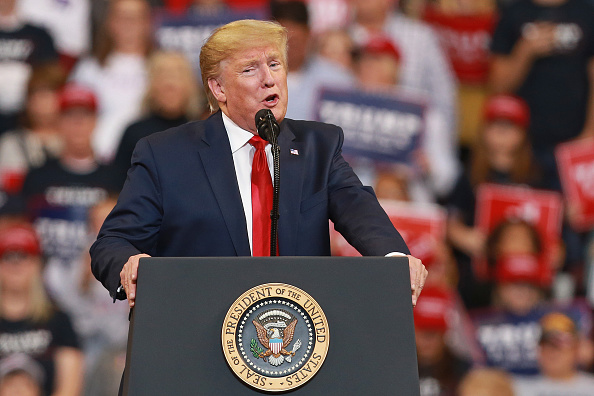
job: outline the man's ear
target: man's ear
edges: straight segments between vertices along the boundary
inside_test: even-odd
[[[222,103],[226,103],[226,96],[224,92],[224,88],[221,84],[220,81],[214,78],[210,78],[208,81],[209,88],[212,93],[217,100],[217,101]]]

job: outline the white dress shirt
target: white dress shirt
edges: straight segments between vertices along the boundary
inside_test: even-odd
[[[243,129],[233,122],[229,117],[222,113],[223,122],[228,135],[238,184],[245,215],[250,248],[253,252],[252,243],[252,211],[251,188],[251,175],[253,158],[256,150],[252,145],[247,142],[255,135],[248,131]],[[273,178],[273,158],[271,150],[271,145],[267,144],[265,149],[266,153],[268,166],[271,174],[271,178]]]

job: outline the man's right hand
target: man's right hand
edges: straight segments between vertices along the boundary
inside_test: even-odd
[[[130,257],[122,269],[120,273],[121,285],[123,286],[126,293],[130,308],[132,308],[135,303],[136,285],[138,269],[139,259],[143,257],[151,257],[147,254],[138,254]]]

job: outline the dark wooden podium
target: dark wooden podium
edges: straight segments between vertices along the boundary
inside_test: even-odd
[[[136,304],[131,317],[124,385],[124,396],[243,395],[268,394],[244,384],[230,369],[224,357],[221,345],[221,332],[227,311],[238,297],[255,286],[268,283],[285,283],[298,287],[314,298],[322,308],[328,321],[330,342],[326,359],[318,373],[301,387],[283,393],[306,395],[387,395],[418,396],[419,386],[407,258],[274,257],[270,258],[144,258],[140,261]]]

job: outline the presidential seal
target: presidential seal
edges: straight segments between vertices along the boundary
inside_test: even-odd
[[[224,320],[222,331],[222,346],[225,357],[233,372],[247,384],[261,390],[273,392],[290,390],[304,384],[318,372],[327,354],[329,343],[329,332],[327,320],[320,306],[310,295],[295,286],[277,283],[269,283],[252,288],[239,297],[230,308]]]

